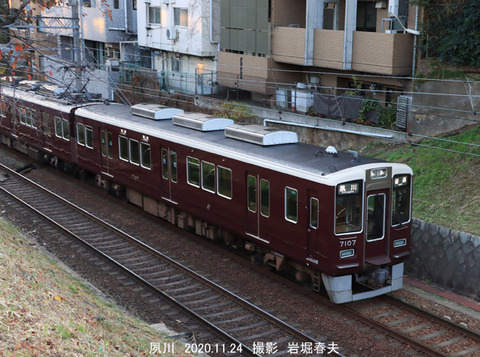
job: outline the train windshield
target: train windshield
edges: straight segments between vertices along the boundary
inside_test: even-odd
[[[362,231],[362,201],[363,194],[361,181],[353,181],[355,182],[344,183],[337,186],[336,199],[335,232],[337,234],[341,234]]]
[[[410,183],[411,179],[410,175],[396,175],[393,182],[392,213],[392,226],[403,224],[401,223],[406,223],[410,220],[411,194],[411,185]]]

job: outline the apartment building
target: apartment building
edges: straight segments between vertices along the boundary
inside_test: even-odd
[[[42,73],[40,59],[43,56],[51,55],[55,53],[56,44],[56,40],[46,34],[42,33],[35,18],[41,15],[41,8],[32,3],[26,6],[25,11],[29,13],[31,18],[26,21],[28,19],[19,18],[14,26],[10,27],[11,40],[3,50],[8,53],[7,49],[14,49],[17,44],[22,48],[22,53],[16,53],[16,58],[21,63],[18,67],[22,69],[15,72],[21,75],[29,76],[33,79],[44,80],[44,73]],[[21,0],[9,0],[8,6],[12,9],[18,9],[22,4]]]
[[[146,47],[152,50],[152,66],[157,72],[162,89],[187,93],[210,94],[214,93],[216,88],[216,57],[218,52],[219,36],[219,24],[220,0],[140,0],[138,4],[138,42],[140,46]]]
[[[112,99],[118,74],[118,69],[121,61],[141,65],[145,59],[137,47],[137,0],[71,0],[58,2],[57,5],[42,11],[43,25],[42,32],[56,38],[57,56],[49,56],[42,59],[41,66],[44,71],[52,74],[57,81],[68,84],[74,80],[75,68],[82,67],[81,85],[90,92],[101,93],[103,97]],[[78,47],[74,44],[74,33],[73,29],[78,23],[79,29],[78,34],[81,40]],[[76,17],[73,10],[78,3],[78,9]],[[146,64],[148,67],[150,58],[146,57]],[[75,56],[74,51],[79,51],[79,57]],[[62,26],[54,25],[61,22]],[[73,62],[78,57],[77,63]],[[53,19],[58,19],[57,23]]]
[[[220,51],[218,57],[218,82],[222,85],[251,93],[253,98],[282,106],[295,106],[295,98],[302,97],[303,112],[313,103],[313,91],[339,95],[350,89],[383,102],[390,102],[409,83],[402,78],[412,75],[416,32],[417,8],[408,6],[408,0],[236,0],[221,0],[221,30]]]

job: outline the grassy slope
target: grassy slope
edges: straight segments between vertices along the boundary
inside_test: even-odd
[[[433,149],[415,145],[393,145],[375,144],[363,149],[362,154],[372,156],[390,161],[402,162],[411,166],[414,172],[413,217],[424,220],[453,229],[471,233],[480,237],[480,221],[479,217],[480,209],[480,157],[475,157],[443,150]],[[426,140],[419,145],[440,147],[444,149],[472,153],[480,156],[480,148],[458,144],[446,141]],[[449,136],[442,139],[480,145],[480,125],[458,134]]]
[[[0,219],[0,355],[5,356],[134,356],[149,355],[152,342],[162,344],[169,341],[163,335],[142,322],[123,313],[91,291],[87,286],[57,265],[56,261],[51,260],[30,245],[26,238],[22,236],[8,223]],[[173,355],[166,352],[165,356],[186,356],[179,351]]]

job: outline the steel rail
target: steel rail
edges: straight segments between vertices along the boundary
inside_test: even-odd
[[[300,331],[292,326],[287,324],[271,314],[255,306],[255,305],[222,287],[209,279],[204,277],[182,264],[169,257],[109,223],[90,213],[84,209],[22,175],[0,163],[0,167],[9,173],[23,180],[37,189],[42,191],[54,198],[61,203],[80,213],[89,219],[92,220],[118,235],[137,245],[144,250],[158,257],[205,284],[220,293],[233,299],[242,306],[259,315],[279,327],[293,336],[300,339],[305,342],[319,343],[320,342]],[[92,245],[40,211],[26,202],[7,191],[0,184],[0,189],[13,198],[65,232],[79,242],[132,277],[146,287],[166,299],[177,307],[214,331],[221,337],[232,343],[239,345],[250,355],[255,356],[261,356],[254,352],[251,348],[228,334],[167,294],[160,290],[131,270],[116,261]],[[330,355],[344,356],[335,349],[331,348],[328,344],[323,344]]]

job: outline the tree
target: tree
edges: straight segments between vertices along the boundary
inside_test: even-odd
[[[424,53],[431,57],[436,58],[441,62],[457,65],[480,66],[480,29],[478,25],[478,20],[480,17],[480,1],[476,0],[417,0],[417,4],[424,6],[424,13],[423,34],[421,44]]]
[[[51,58],[58,54],[56,37],[37,31],[41,22],[45,29],[49,27],[47,20],[55,19],[57,27],[62,21],[65,29],[79,28],[73,23],[78,16],[78,3],[82,0],[10,0],[10,9],[4,0],[1,0],[0,11],[0,36],[4,36],[0,46],[0,57],[1,65],[0,69],[4,74],[19,75],[30,78],[37,73],[37,79],[47,80],[51,72],[41,73],[40,69],[39,56]],[[56,6],[72,6],[72,18],[42,17],[42,12]],[[67,63],[65,59],[56,58],[52,61],[61,64],[66,71],[75,72],[78,78],[78,72],[82,69],[78,62]],[[95,2],[97,8],[106,16],[112,19],[111,12],[107,0]],[[78,40],[80,36],[73,31],[73,38]],[[81,47],[80,42],[73,46],[77,49]]]

